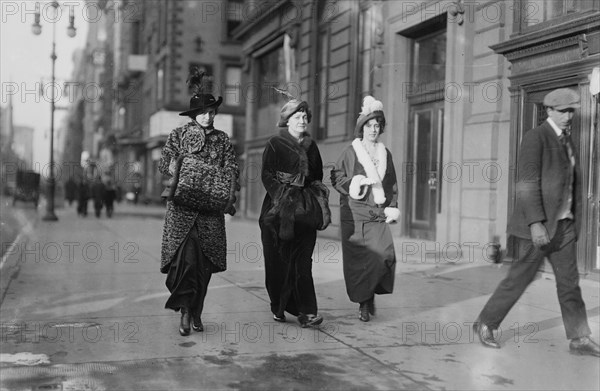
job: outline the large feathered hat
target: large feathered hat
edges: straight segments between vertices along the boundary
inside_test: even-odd
[[[290,100],[282,107],[280,114],[280,118],[277,124],[278,127],[287,127],[287,123],[290,117],[298,111],[302,111],[306,112],[307,116],[308,123],[310,123],[312,118],[312,114],[309,107],[307,102],[294,98],[292,94],[287,91],[277,88],[273,87],[276,91],[280,93],[284,96]]]
[[[369,95],[369,96],[364,97],[361,111],[357,120],[355,130],[355,134],[358,135],[362,134],[362,129],[365,124],[370,120],[374,118],[379,118],[381,123],[382,129],[382,133],[385,125],[385,118],[383,110],[383,106],[382,102]]]
[[[202,80],[205,74],[205,72],[199,70],[197,66],[191,70],[190,75],[186,81],[186,82],[193,92],[190,102],[189,110],[180,113],[179,116],[187,116],[194,118],[198,115],[212,108],[218,108],[222,102],[222,96],[217,99],[211,94],[204,94],[202,91]]]

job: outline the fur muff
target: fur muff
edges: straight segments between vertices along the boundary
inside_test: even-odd
[[[264,220],[266,224],[274,228],[279,226],[279,230],[276,233],[280,240],[287,241],[293,239],[295,235],[295,228],[297,222],[309,227],[319,230],[324,230],[331,222],[331,212],[328,205],[329,191],[327,187],[320,181],[313,181],[309,186],[304,188],[292,186],[281,187],[282,189],[274,199],[272,207],[265,215]]]
[[[387,207],[385,208],[384,209],[384,213],[386,217],[386,222],[393,222],[398,220],[400,216],[400,210],[397,208],[391,207]]]

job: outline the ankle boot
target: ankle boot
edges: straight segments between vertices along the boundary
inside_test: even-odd
[[[179,332],[181,336],[186,336],[190,334],[190,314],[188,310],[183,308],[181,310],[181,317],[179,329]]]
[[[374,316],[376,311],[374,301],[374,295],[372,298],[367,301],[368,313],[369,311],[370,315]]]
[[[204,331],[203,325],[201,319],[201,314],[199,313],[194,313],[192,316],[192,329],[197,332],[201,332]]]
[[[361,302],[359,308],[359,320],[363,321],[364,322],[368,322],[370,319],[368,307],[367,302]]]

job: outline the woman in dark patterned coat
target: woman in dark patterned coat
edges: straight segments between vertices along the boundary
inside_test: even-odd
[[[397,186],[395,170],[391,154],[382,143],[378,140],[385,127],[385,119],[381,102],[368,95],[364,100],[362,109],[355,130],[358,137],[342,153],[331,173],[332,186],[340,193],[340,206],[343,260],[343,267],[347,293],[352,302],[359,303],[359,320],[367,322],[375,313],[374,294],[392,294],[394,282],[396,258],[392,236],[388,224],[394,222],[399,218],[400,212],[397,208]]]
[[[161,253],[161,272],[167,274],[166,284],[171,294],[164,307],[182,312],[179,330],[181,335],[190,335],[190,320],[195,331],[203,331],[201,315],[208,286],[212,273],[226,271],[226,238],[224,212],[234,216],[235,186],[232,186],[229,203],[225,209],[212,212],[200,212],[168,201],[164,224]],[[190,104],[191,109],[179,115],[191,117],[191,122],[172,131],[163,149],[159,165],[160,172],[166,175],[174,175],[177,158],[183,154],[197,154],[203,163],[220,166],[224,172],[237,180],[239,173],[235,152],[227,134],[222,131],[213,128],[213,120],[222,101],[221,96],[217,101],[211,94],[197,94],[192,97]]]
[[[259,222],[265,260],[266,286],[271,302],[271,310],[276,321],[285,322],[285,311],[297,316],[302,327],[316,326],[324,320],[318,313],[316,295],[312,275],[312,255],[316,240],[317,230],[325,229],[330,221],[328,202],[329,190],[322,184],[323,170],[322,161],[319,149],[306,130],[311,114],[306,102],[293,99],[282,108],[278,126],[283,128],[278,135],[271,137],[268,141],[263,154],[262,169],[262,181],[267,192],[262,206]]]

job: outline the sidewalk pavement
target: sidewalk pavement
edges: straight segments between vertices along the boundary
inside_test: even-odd
[[[13,248],[2,268],[0,390],[33,389],[69,386],[73,389],[122,390],[177,389],[386,389],[467,390],[600,389],[599,359],[569,355],[553,280],[543,273],[534,281],[501,325],[501,350],[486,349],[477,342],[470,325],[506,271],[506,265],[494,265],[482,259],[453,263],[403,257],[399,250],[394,294],[376,297],[377,315],[368,324],[357,320],[357,305],[348,301],[343,280],[341,244],[335,239],[319,238],[315,249],[313,271],[320,311],[326,320],[319,329],[301,329],[292,317],[284,325],[272,321],[266,292],[259,230],[256,222],[228,219],[228,271],[213,275],[203,317],[205,332],[185,337],[178,336],[178,315],[163,309],[168,293],[164,285],[164,276],[158,272],[163,206],[117,204],[113,218],[78,217],[72,209],[58,209],[58,223],[37,221],[32,232]],[[596,341],[600,336],[600,300],[597,281],[581,280],[591,328]]]

